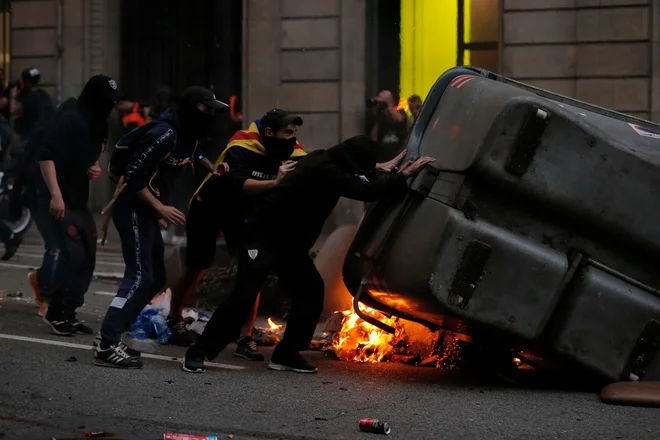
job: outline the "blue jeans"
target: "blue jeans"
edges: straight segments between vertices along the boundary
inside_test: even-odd
[[[75,312],[75,310],[84,304],[84,295],[91,284],[96,260],[97,234],[96,226],[92,215],[86,206],[73,208],[65,205],[65,218],[57,222],[49,212],[50,197],[44,194],[36,193],[31,196],[28,204],[37,227],[45,243],[45,251],[41,266],[37,271],[37,278],[41,287],[43,297],[49,301],[49,316],[58,318]]]

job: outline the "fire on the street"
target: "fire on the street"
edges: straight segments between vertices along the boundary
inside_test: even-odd
[[[388,317],[378,311],[360,304],[361,311],[396,329],[394,335],[386,332],[362,320],[352,309],[341,312],[343,319],[341,328],[334,336],[332,343],[332,349],[339,358],[346,361],[374,363],[383,362],[395,362],[449,369],[456,368],[461,359],[461,349],[462,345],[458,343],[459,336],[445,332],[433,332],[421,325],[395,317]]]
[[[362,320],[355,312],[353,308],[352,309],[341,312],[344,317],[341,329],[335,337],[333,343],[333,348],[338,357],[348,361],[369,362],[373,363],[380,362],[388,353],[394,349],[392,342],[396,336],[386,332]],[[363,311],[368,314],[397,329],[397,333],[401,332],[401,327],[397,326],[396,318],[388,318],[368,307],[364,307]]]
[[[277,332],[280,331],[283,327],[283,325],[279,325],[275,324],[273,320],[269,317],[267,321],[271,331],[273,332]]]

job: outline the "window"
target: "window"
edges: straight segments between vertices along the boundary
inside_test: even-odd
[[[499,0],[401,0],[400,41],[401,48],[399,81],[401,98],[416,94],[424,98],[437,79],[447,70],[458,65],[472,65],[497,72],[499,57],[498,51],[499,29]]]
[[[458,24],[457,35],[458,39],[457,50],[457,65],[471,65],[493,71],[498,69],[499,12],[498,5],[498,0],[458,0]]]

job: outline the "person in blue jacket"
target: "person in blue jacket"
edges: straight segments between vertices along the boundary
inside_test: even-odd
[[[213,121],[216,111],[227,109],[227,105],[216,99],[212,91],[203,87],[193,86],[185,91],[177,106],[166,110],[159,119],[134,130],[118,142],[109,167],[111,174],[119,178],[115,201],[112,207],[112,219],[119,234],[126,268],[123,280],[104,318],[99,338],[93,348],[96,365],[123,368],[142,368],[140,353],[121,342],[121,335],[131,324],[141,311],[165,285],[164,246],[159,224],[162,220],[182,226],[186,220],[184,214],[167,202],[172,183],[183,167],[198,159],[207,160],[197,152],[197,142],[206,137]],[[216,175],[224,174],[227,165],[221,163],[213,169]]]

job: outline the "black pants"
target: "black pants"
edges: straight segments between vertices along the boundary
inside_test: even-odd
[[[213,314],[202,335],[192,348],[190,353],[203,355],[212,361],[230,343],[237,339],[241,328],[245,322],[258,294],[271,271],[277,275],[285,290],[292,298],[292,305],[284,336],[276,350],[299,351],[308,349],[323,308],[324,296],[324,283],[307,251],[257,247],[238,250],[238,270],[236,284],[229,297]]]
[[[112,213],[114,223],[120,236],[123,256],[125,264],[125,272],[121,285],[106,314],[101,329],[102,345],[104,349],[119,343],[122,333],[127,330],[144,308],[165,285],[164,246],[157,217],[153,213],[143,210],[137,211],[131,203],[120,197],[114,205]]]
[[[84,295],[87,291],[92,280],[96,259],[97,235],[96,227],[92,214],[86,206],[75,208],[65,205],[65,217],[60,221],[55,220],[49,212],[50,198],[44,194],[35,194],[29,201],[29,206],[38,229],[45,243],[45,251],[41,266],[37,271],[37,277],[42,289],[42,295],[49,300],[49,316],[57,317],[63,314],[73,313],[76,309],[84,304]]]

